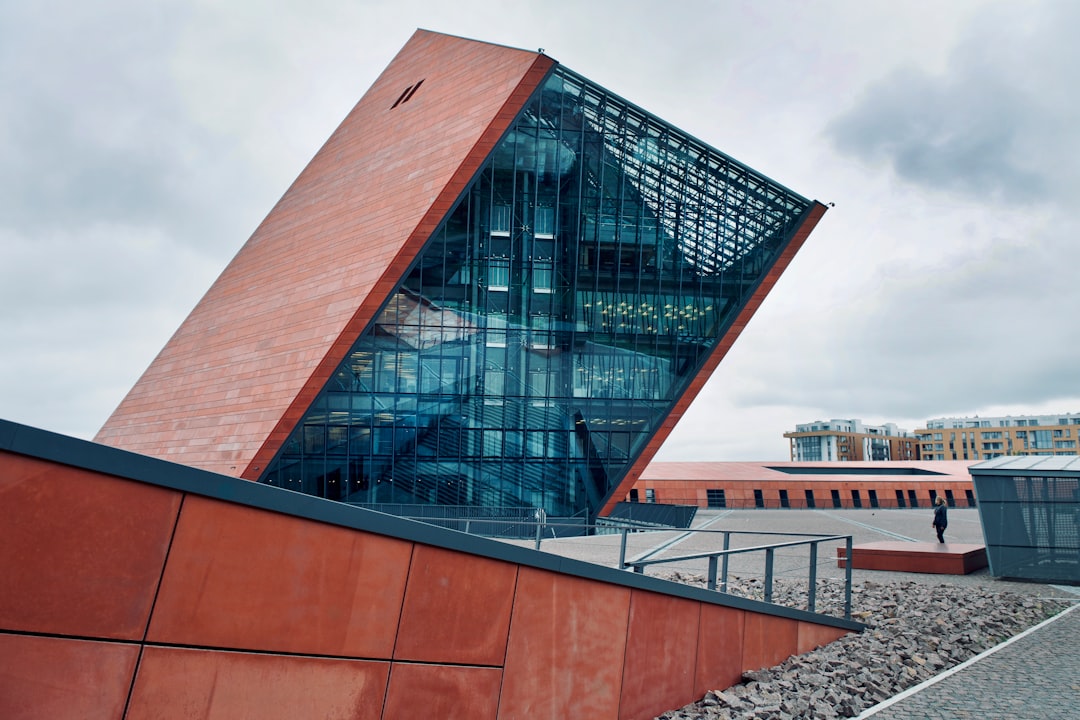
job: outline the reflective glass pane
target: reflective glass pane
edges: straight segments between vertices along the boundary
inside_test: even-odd
[[[691,382],[800,223],[810,203],[560,66],[556,68],[511,126],[354,347],[264,475],[263,481],[357,503],[434,503],[545,508],[550,515],[595,515]]]

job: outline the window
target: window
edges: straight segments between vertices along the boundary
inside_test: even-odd
[[[755,507],[759,508],[763,508],[764,506],[763,492],[759,489],[754,489]]]
[[[805,489],[806,508],[815,508],[816,506],[814,495],[812,489]]]
[[[1076,440],[1056,440],[1054,444],[1055,449],[1071,449],[1076,447]]]
[[[553,289],[554,271],[552,262],[548,260],[534,260],[532,266],[532,288],[534,293],[551,293]]]
[[[868,489],[868,493],[870,505],[871,508],[879,508],[879,503],[877,495],[876,490],[872,489]]]
[[[496,236],[509,236],[511,227],[511,207],[508,205],[497,205],[492,208],[491,229],[491,235]]]
[[[707,499],[707,503],[708,507],[713,507],[722,508],[726,507],[725,491],[722,489],[706,489]]]
[[[491,258],[488,263],[488,289],[494,291],[508,291],[510,283],[510,262],[508,258]]]
[[[853,506],[856,508],[862,508],[862,501],[861,496],[859,490],[852,490],[851,493]]]
[[[646,488],[645,493],[647,503],[655,503],[656,499],[655,490],[651,488]]]
[[[484,392],[486,396],[497,398],[502,398],[505,394],[505,372],[501,370],[489,369],[485,371],[484,380]]]
[[[546,405],[549,398],[549,387],[550,375],[545,368],[530,371],[528,388],[530,397],[544,400]]]
[[[535,217],[534,236],[540,238],[553,238],[555,235],[555,215],[554,208],[550,207],[537,207]]]
[[[919,507],[916,491],[912,489],[908,489],[908,497],[910,505],[913,509]]]
[[[904,496],[903,491],[899,489],[895,490],[897,503],[897,507],[902,508],[906,507],[906,504]]]
[[[788,493],[787,489],[779,489],[780,503],[781,508],[790,508]]]
[[[839,490],[833,489],[831,492],[832,503],[834,508],[842,508],[842,503]]]

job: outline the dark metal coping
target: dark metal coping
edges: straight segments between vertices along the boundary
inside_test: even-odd
[[[866,467],[844,467],[838,468],[797,466],[793,467],[771,466],[765,465],[767,469],[790,475],[841,475],[864,476],[942,476],[948,474],[923,468],[907,467],[884,467],[880,468]]]
[[[296,517],[582,578],[701,602],[854,631],[863,631],[866,626],[862,623],[730,595],[559,556],[344,504],[337,502],[170,462],[0,419],[0,450],[138,482]]]

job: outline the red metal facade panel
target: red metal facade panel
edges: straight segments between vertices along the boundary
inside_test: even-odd
[[[702,605],[699,625],[698,650],[695,668],[694,697],[703,697],[708,691],[730,687],[741,681],[742,669],[743,632],[745,611],[717,606]]]
[[[0,524],[0,567],[4,572],[0,588],[0,629],[126,640],[142,640],[181,500],[179,493],[148,485],[136,484],[108,476],[0,451],[0,504],[4,518]]]
[[[412,543],[189,495],[184,503],[147,639],[151,642],[355,657],[391,658],[412,550]]]
[[[247,242],[99,432],[97,441],[234,476],[266,464],[253,462],[258,451],[271,455],[363,327],[373,316],[404,270],[553,61],[534,53],[419,30],[371,87]],[[408,101],[392,107],[404,90],[423,83]]]
[[[636,591],[632,592],[619,717],[625,720],[653,717],[668,710],[684,705],[683,698],[693,697],[695,681],[695,663],[698,650],[700,603],[684,600],[680,601],[654,593]]]
[[[600,720],[618,718],[631,590],[531,568],[521,568],[508,644],[499,716],[504,719],[557,720],[576,717]]]
[[[295,720],[302,718],[353,720],[380,720],[390,663],[358,660],[303,657],[149,646],[144,649],[125,720],[174,720],[252,718],[263,720]]]
[[[0,717],[120,717],[130,689],[127,717],[392,718],[416,716],[488,718],[648,717],[698,699],[704,691],[735,682],[740,671],[773,664],[802,648],[844,634],[839,630],[569,575],[190,494],[10,453],[0,453],[0,495],[15,522],[0,523],[0,567],[10,581],[0,585]],[[156,601],[127,621],[143,588],[155,589],[164,564]],[[10,587],[42,600],[49,613],[37,613],[14,601]],[[65,586],[52,580],[57,568],[76,579]],[[133,634],[136,642],[98,642]],[[58,603],[56,587],[66,596],[66,606]],[[94,624],[88,611],[106,618]],[[152,612],[144,639],[145,612]]]
[[[60,638],[0,634],[0,718],[8,720],[115,720],[122,716],[139,652],[139,645]]]
[[[518,567],[507,563],[418,544],[414,550],[394,653],[394,660],[503,666]]]
[[[443,720],[496,720],[500,687],[502,680],[502,670],[497,668],[470,667],[403,663],[393,663],[383,717],[387,720],[404,720],[421,717]]]
[[[609,514],[616,504],[625,498],[682,416],[704,386],[767,295],[772,289],[824,214],[826,207],[816,201],[810,208],[807,216],[758,288],[736,318],[730,328],[707,359],[701,371],[694,377],[685,393],[680,397],[651,440],[599,513],[602,517]]]
[[[744,618],[744,627],[742,663],[744,671],[770,667],[783,661],[797,652],[799,633],[798,620],[764,615],[757,613],[747,613]]]
[[[846,632],[835,628],[799,621],[798,626],[797,654],[803,654],[830,643],[844,636]]]

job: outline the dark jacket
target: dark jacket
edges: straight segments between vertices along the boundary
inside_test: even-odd
[[[946,528],[947,526],[947,506],[943,504],[941,505],[937,505],[934,509],[934,513],[933,526],[937,527]]]

